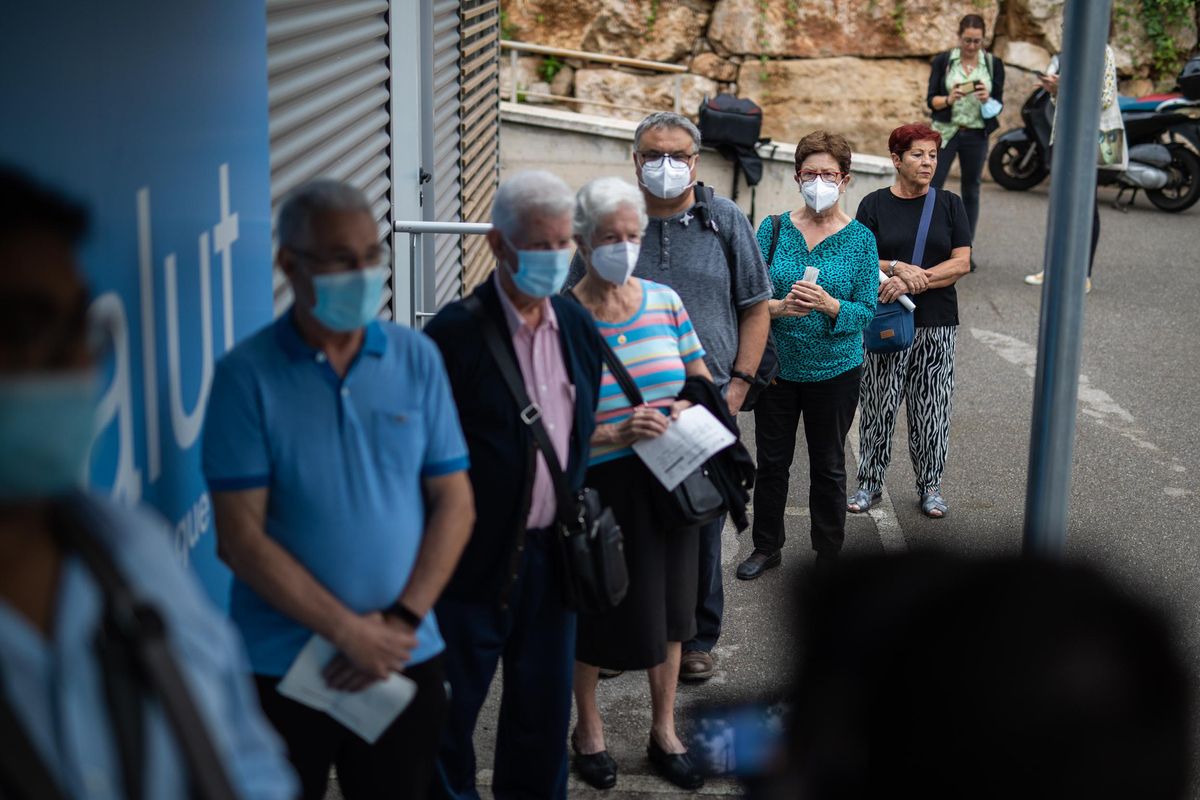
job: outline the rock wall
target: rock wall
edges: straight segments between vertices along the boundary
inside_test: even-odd
[[[987,23],[988,47],[1008,65],[1002,129],[1018,124],[1020,105],[1036,84],[1036,75],[1061,48],[1063,0],[694,0],[502,0],[502,35],[512,40],[687,65],[690,71],[682,80],[682,109],[693,116],[703,96],[725,90],[756,100],[765,110],[763,135],[791,143],[815,127],[844,132],[858,151],[885,152],[887,133],[899,123],[928,118],[924,100],[931,56],[956,44],[958,21],[964,13],[978,13]],[[577,62],[525,57],[518,60],[516,87],[518,92],[576,97],[582,102],[564,102],[562,107],[587,113],[637,120],[649,109],[671,109],[676,79],[669,75]],[[1168,85],[1153,83],[1153,46],[1139,19],[1140,0],[1114,0],[1113,42],[1125,94],[1143,94]],[[1196,16],[1170,33],[1178,51],[1186,53],[1197,47]],[[501,64],[502,91],[508,100],[513,82],[508,56]]]

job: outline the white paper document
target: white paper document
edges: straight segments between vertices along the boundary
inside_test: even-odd
[[[682,412],[677,420],[671,422],[665,433],[655,438],[640,440],[632,445],[635,452],[668,491],[673,490],[688,475],[714,455],[734,443],[736,437],[710,412],[702,406],[692,406]]]
[[[416,693],[416,683],[409,678],[398,673],[392,673],[386,680],[378,682],[359,692],[344,692],[330,688],[321,672],[338,651],[328,640],[314,634],[278,685],[277,690],[283,695],[327,714],[354,732],[371,745],[409,705]]]

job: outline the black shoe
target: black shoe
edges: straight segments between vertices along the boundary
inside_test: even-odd
[[[575,768],[582,780],[594,788],[602,790],[612,788],[617,780],[617,765],[615,761],[609,754],[607,750],[592,754],[581,754],[573,736],[571,742],[575,755],[573,760]]]
[[[704,784],[704,777],[688,753],[678,754],[669,754],[663,750],[651,736],[647,751],[650,763],[658,774],[671,783],[685,790],[692,791],[700,789]]]
[[[761,576],[767,570],[781,565],[781,551],[768,554],[756,549],[750,556],[739,565],[736,571],[736,578],[743,580],[752,580]]]
[[[973,273],[977,271],[977,264],[972,256],[970,259],[970,264],[969,271]]]
[[[838,554],[822,552],[818,551],[814,565],[814,573],[817,580],[826,580],[829,576],[836,568],[838,560]]]

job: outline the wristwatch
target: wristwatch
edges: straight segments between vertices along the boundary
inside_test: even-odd
[[[892,259],[889,263],[889,270],[888,277],[895,277],[895,269],[898,263],[898,259]]]
[[[750,386],[752,386],[756,383],[756,379],[752,376],[742,371],[733,370],[730,374],[732,378],[740,379],[741,380]]]
[[[382,611],[384,616],[390,616],[398,618],[411,626],[415,630],[422,624],[422,617],[399,601],[397,601]]]

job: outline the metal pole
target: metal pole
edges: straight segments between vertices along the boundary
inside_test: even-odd
[[[420,234],[413,232],[409,232],[408,236],[409,240],[409,260],[410,282],[410,327],[417,328],[418,312],[417,278],[416,257],[416,244]]]
[[[514,49],[510,49],[510,101],[514,103],[519,102],[518,97],[518,51]]]
[[[1100,105],[1111,0],[1067,0],[1065,11],[1064,37],[1045,257],[1045,278],[1042,299],[1024,527],[1024,549],[1027,554],[1057,557],[1065,550],[1083,328],[1084,289],[1090,245],[1093,204],[1095,200]]]

